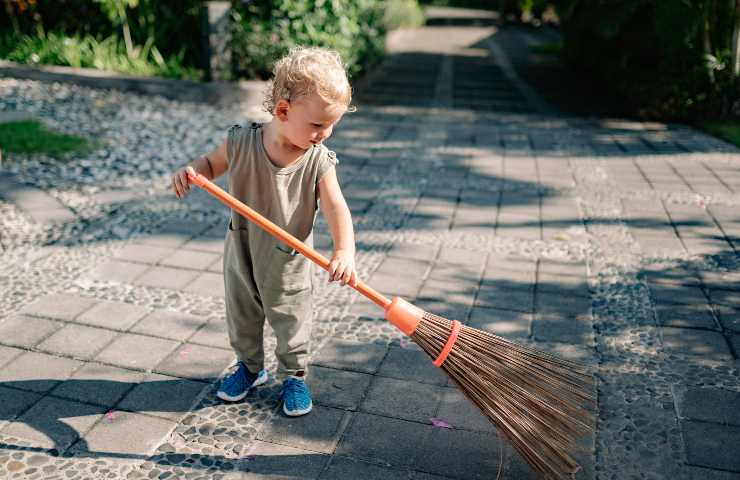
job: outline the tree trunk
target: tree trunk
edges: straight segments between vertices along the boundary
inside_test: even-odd
[[[734,17],[735,21],[733,34],[731,52],[732,50],[731,65],[734,78],[740,76],[740,0],[735,0]]]
[[[710,8],[707,6],[704,17],[703,40],[703,48],[706,68],[709,80],[711,84],[715,84],[715,78],[713,66],[709,59],[712,55],[710,28]]]
[[[14,11],[13,7],[10,2],[10,0],[4,0],[4,6],[7,14],[11,22],[15,35],[18,36],[21,34],[19,24]]]

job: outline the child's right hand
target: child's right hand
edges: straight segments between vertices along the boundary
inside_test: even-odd
[[[188,177],[188,172],[195,174],[194,170],[191,166],[187,166],[179,169],[173,174],[172,179],[172,185],[174,192],[179,200],[188,194],[190,187],[190,183]]]

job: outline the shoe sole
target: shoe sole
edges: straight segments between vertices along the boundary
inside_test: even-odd
[[[230,396],[224,392],[220,391],[217,392],[217,397],[222,400],[227,401],[234,402],[239,401],[245,398],[249,390],[255,387],[262,385],[267,382],[268,378],[267,374],[258,377],[252,385],[247,390],[240,394],[236,396]]]
[[[297,410],[290,412],[287,410],[285,405],[283,402],[283,411],[287,416],[294,417],[300,416],[304,415],[308,413],[312,410],[312,402],[307,409]]]

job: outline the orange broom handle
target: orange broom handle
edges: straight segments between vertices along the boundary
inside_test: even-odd
[[[207,191],[219,200],[276,238],[292,247],[313,262],[328,272],[330,261],[318,252],[281,228],[242,202],[238,200],[202,175],[188,171],[187,175],[190,182]],[[381,294],[360,280],[358,280],[356,285],[347,284],[385,310],[391,304],[391,300]]]

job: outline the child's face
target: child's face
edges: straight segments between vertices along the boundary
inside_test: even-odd
[[[281,121],[283,135],[294,145],[304,150],[315,144],[320,144],[332,134],[333,127],[341,118],[347,109],[344,105],[327,102],[316,93],[311,94],[288,104],[285,114],[281,116],[280,107],[278,107],[278,117]]]

